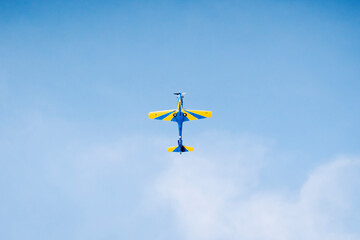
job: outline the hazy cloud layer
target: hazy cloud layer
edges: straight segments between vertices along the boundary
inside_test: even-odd
[[[166,152],[166,148],[174,144],[173,138],[139,135],[121,137],[105,141],[91,136],[86,137],[74,126],[65,122],[45,119],[41,116],[30,116],[30,123],[15,125],[7,131],[16,132],[13,137],[1,138],[3,148],[0,157],[4,159],[1,186],[3,193],[0,220],[4,230],[2,234],[6,239],[37,238],[44,236],[54,239],[143,239],[147,237],[153,239],[323,239],[358,239],[359,235],[356,224],[359,214],[359,195],[360,161],[356,158],[341,157],[331,161],[311,172],[300,188],[295,189],[284,180],[284,190],[272,189],[272,184],[263,182],[262,171],[277,163],[273,155],[273,141],[251,136],[239,136],[215,131],[199,136],[188,136],[186,144],[196,147],[194,152],[181,155]]]
[[[257,181],[263,155],[265,151],[261,145],[256,146],[246,152],[243,151],[244,141],[234,140],[225,142],[240,146],[238,150],[234,150],[230,156],[225,143],[222,149],[224,156],[213,156],[210,152],[203,156],[195,154],[182,159],[174,159],[170,168],[157,180],[155,188],[162,202],[170,206],[186,239],[272,239],[276,240],[319,239],[360,239],[359,231],[349,219],[353,220],[355,215],[359,215],[359,203],[360,159],[356,158],[340,157],[327,163],[311,172],[306,180],[299,189],[286,190],[263,190],[257,187],[263,183]],[[286,187],[286,178],[283,183]]]

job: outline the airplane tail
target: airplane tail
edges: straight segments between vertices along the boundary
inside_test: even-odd
[[[194,148],[193,147],[185,146],[173,146],[175,147],[170,147],[166,150],[169,152],[189,152],[194,150]]]

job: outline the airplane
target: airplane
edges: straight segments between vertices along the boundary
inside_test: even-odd
[[[189,152],[194,150],[194,147],[184,146],[182,140],[182,130],[183,122],[212,117],[212,111],[194,110],[185,110],[183,107],[183,100],[185,93],[177,92],[173,94],[178,97],[178,104],[176,109],[160,111],[150,112],[148,117],[151,119],[169,121],[177,122],[178,124],[179,133],[178,146],[170,147],[166,150],[169,152],[179,152],[180,154],[183,152]]]

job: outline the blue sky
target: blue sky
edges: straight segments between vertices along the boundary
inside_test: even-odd
[[[36,1],[1,1],[0,6],[0,157],[1,165],[0,234],[2,239],[222,239],[266,239],[359,239],[359,232],[354,225],[359,215],[359,199],[360,99],[360,5],[355,1],[178,1]],[[175,91],[187,91],[184,108],[213,110],[213,118],[189,123],[184,128],[184,143],[195,148],[195,152],[180,157],[166,152],[166,148],[176,144],[177,128],[171,123],[149,120],[146,115],[150,111],[170,109],[176,107]],[[242,223],[243,218],[260,220]]]

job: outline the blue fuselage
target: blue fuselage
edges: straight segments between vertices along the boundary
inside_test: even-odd
[[[178,104],[177,111],[178,112],[174,113],[174,119],[171,121],[176,121],[178,123],[179,135],[178,144],[180,148],[183,146],[182,141],[182,128],[184,120],[184,114],[182,110],[183,108],[183,97],[181,93],[179,95],[179,99]]]

